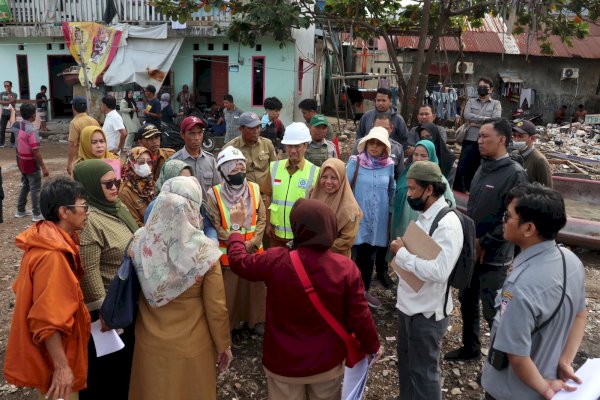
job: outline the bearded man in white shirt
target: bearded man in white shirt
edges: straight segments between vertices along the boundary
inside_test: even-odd
[[[400,393],[403,399],[421,400],[441,400],[441,393],[439,360],[442,338],[448,326],[448,316],[452,310],[451,294],[446,302],[446,291],[449,277],[460,255],[463,244],[463,232],[461,223],[455,212],[447,212],[439,221],[438,225],[431,237],[442,249],[434,260],[425,260],[407,250],[401,238],[392,241],[390,247],[395,256],[393,260],[399,268],[411,273],[425,283],[417,292],[400,276],[399,279],[396,305],[399,317],[399,329],[397,345]],[[419,161],[413,163],[407,174],[407,201],[412,209],[421,212],[415,224],[428,234],[437,215],[448,206],[444,196],[446,185],[443,181],[441,170],[437,164],[429,161]]]

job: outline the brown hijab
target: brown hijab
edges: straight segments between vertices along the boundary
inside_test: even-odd
[[[335,213],[338,229],[342,229],[348,222],[362,219],[363,214],[354,196],[346,175],[346,168],[344,162],[336,158],[329,158],[321,166],[316,186],[312,193],[310,198],[324,202]],[[324,172],[328,168],[332,170],[337,177],[340,183],[340,188],[333,194],[327,194],[320,184],[321,177]]]
[[[324,251],[328,250],[332,245],[337,235],[337,229],[335,216],[330,208],[321,201],[309,199],[300,199],[295,202],[290,213],[290,221],[294,237],[293,241],[294,247],[299,247],[306,246],[317,250]]]

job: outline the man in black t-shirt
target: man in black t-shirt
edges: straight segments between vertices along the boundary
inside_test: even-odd
[[[144,91],[145,95],[148,99],[146,107],[143,111],[144,117],[144,124],[152,124],[157,127],[161,127],[161,120],[162,112],[160,102],[156,97],[156,87],[152,85],[147,85]]]
[[[47,108],[48,100],[46,95],[47,89],[46,85],[42,85],[38,94],[36,94],[36,104],[37,108],[36,112],[40,120],[40,131],[49,131],[46,124],[47,118]]]

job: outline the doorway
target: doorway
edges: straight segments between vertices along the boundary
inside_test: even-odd
[[[51,113],[52,118],[60,118],[73,117],[71,102],[73,94],[72,86],[65,83],[63,76],[57,75],[69,67],[77,65],[73,57],[69,55],[48,55],[49,91],[49,96],[51,104]]]
[[[223,98],[228,92],[228,56],[196,56],[194,59],[194,85],[193,90],[196,97],[197,106],[202,110],[210,106],[211,102],[215,101],[221,107]]]
[[[28,73],[28,66],[27,55],[17,55],[18,82],[19,90],[19,99],[25,99],[30,100],[30,91]]]

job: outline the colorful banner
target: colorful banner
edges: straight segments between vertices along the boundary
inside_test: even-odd
[[[116,29],[92,22],[65,22],[62,27],[64,37],[71,54],[79,65],[82,66],[79,76],[79,80],[82,85],[85,85],[85,72],[87,72],[87,77],[89,82],[93,87],[97,87],[102,84],[102,76],[104,72],[108,67],[116,54],[122,33]],[[84,71],[82,63],[81,56],[83,56],[86,71]]]
[[[12,20],[12,17],[10,8],[8,4],[7,0],[0,0],[0,22],[8,22]]]

